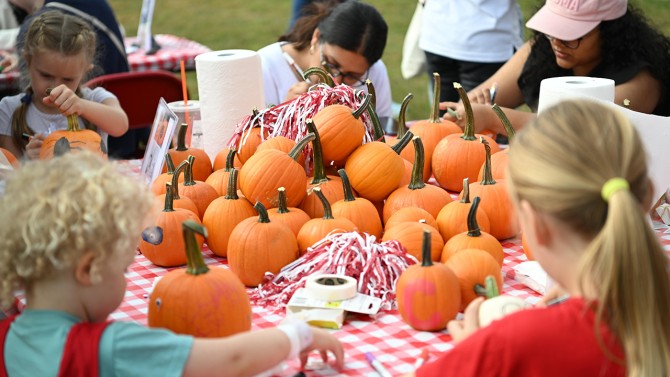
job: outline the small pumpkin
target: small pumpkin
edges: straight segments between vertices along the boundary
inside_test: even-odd
[[[207,208],[212,201],[219,197],[219,195],[213,187],[203,181],[195,180],[192,171],[192,166],[194,166],[195,156],[189,155],[187,159],[189,163],[185,169],[185,177],[183,182],[178,184],[179,188],[178,189],[181,193],[182,196],[190,197],[197,206],[200,218],[202,218]]]
[[[210,203],[205,212],[203,218],[203,224],[209,231],[209,235],[207,239],[207,244],[212,252],[216,255],[226,257],[229,238],[232,231],[237,224],[245,219],[256,215],[256,211],[248,200],[237,195],[237,170],[233,168],[229,175],[227,191],[225,195],[214,200]]]
[[[438,214],[436,219],[440,233],[446,242],[455,235],[468,231],[468,223],[467,219],[471,208],[469,189],[469,178],[463,179],[463,188],[460,200],[454,201],[443,207]],[[484,211],[476,211],[476,220],[481,230],[488,233],[490,229],[490,225],[488,217]]]
[[[150,295],[148,309],[148,326],[153,327],[166,328],[178,334],[187,334],[196,337],[207,337],[220,338],[251,330],[251,305],[245,287],[234,273],[223,267],[208,268],[203,259],[195,234],[199,234],[200,238],[207,235],[205,228],[195,221],[188,220],[182,223],[183,233],[182,242],[186,248],[178,250],[187,256],[187,268],[169,271],[156,285]]]
[[[286,224],[276,221],[270,221],[266,209],[260,201],[253,206],[259,214],[258,218],[252,217],[241,221],[230,234],[228,246],[228,263],[231,269],[240,279],[244,285],[251,287],[256,286],[262,282],[267,272],[277,274],[283,267],[297,259],[298,255],[298,244],[295,236],[291,230]]]
[[[313,192],[320,200],[324,210],[324,214],[322,218],[314,218],[305,223],[301,228],[297,237],[300,253],[302,255],[306,252],[308,248],[325,237],[332,232],[348,232],[356,230],[356,225],[348,219],[344,218],[337,218],[333,217],[331,206],[327,199],[323,194],[320,187],[314,187]]]
[[[164,194],[159,195],[154,198],[157,207],[161,208],[165,200],[167,194],[167,188],[170,187],[174,208],[179,208],[186,209],[194,213],[200,218],[199,209],[193,200],[185,196],[180,196],[179,191],[179,185],[178,181],[181,177],[181,173],[188,164],[188,161],[183,161],[177,169],[175,169],[176,174],[172,174],[172,182],[166,182],[164,191],[166,191]]]
[[[235,169],[235,165],[234,161],[236,157],[236,153],[235,149],[229,149],[228,155],[226,160],[226,164],[224,168],[213,171],[207,178],[205,182],[214,188],[219,196],[225,195],[228,189],[229,177],[232,170]],[[239,185],[236,180],[237,187],[235,188],[239,188]]]
[[[193,166],[191,167],[194,180],[205,181],[212,172],[212,162],[209,156],[203,149],[195,148],[190,148],[186,146],[186,138],[189,127],[187,123],[182,123],[178,131],[177,144],[176,146],[168,151],[174,161],[182,161],[186,159],[191,155],[195,158]],[[166,167],[165,165],[162,172],[167,172]]]
[[[106,146],[98,133],[92,130],[80,128],[77,114],[67,115],[68,127],[66,130],[57,130],[48,135],[44,140],[40,149],[39,155],[40,159],[47,159],[72,151],[87,149],[107,159],[107,151]]]
[[[295,141],[287,137],[280,135],[268,138],[258,145],[256,152],[268,149],[274,149],[282,151],[288,153],[295,147],[296,143]],[[298,158],[298,163],[303,166],[305,165],[305,154],[300,154]]]
[[[353,191],[349,182],[345,169],[341,169],[337,172],[340,176],[343,188],[344,198],[333,203],[332,208],[332,213],[335,218],[345,218],[351,220],[360,232],[364,232],[373,235],[379,239],[382,235],[382,223],[376,208],[374,204],[365,198],[357,198],[353,195]]]
[[[498,240],[490,234],[480,230],[476,217],[480,201],[480,197],[475,197],[470,207],[467,219],[467,226],[468,230],[453,236],[445,243],[442,253],[441,260],[443,263],[452,255],[464,249],[480,249],[490,253],[502,268],[504,256],[504,251],[502,246]]]
[[[213,162],[213,172],[225,168],[227,163],[227,158],[231,150],[236,148],[228,148],[223,148],[217,153]],[[237,168],[241,168],[242,164],[239,158],[236,153],[233,162],[233,167]]]
[[[327,162],[334,161],[343,161],[358,147],[362,144],[366,129],[360,117],[366,110],[370,102],[371,95],[367,94],[358,108],[353,111],[350,107],[338,104],[333,104],[325,107],[318,111],[313,117],[313,121],[319,133],[322,146],[323,160]]]
[[[383,237],[383,241],[396,240],[402,244],[406,248],[407,252],[416,258],[420,260],[422,251],[422,239],[424,230],[429,230],[431,237],[431,255],[433,261],[439,261],[444,246],[444,242],[441,237],[437,229],[420,221],[418,222],[410,222],[400,223],[390,227],[386,227]]]
[[[464,310],[470,302],[479,296],[485,296],[485,290],[486,278],[490,275],[494,277],[497,284],[498,290],[502,290],[502,271],[500,266],[497,262],[488,252],[477,249],[466,249],[452,255],[445,263],[458,277],[461,289],[461,309]]]
[[[184,239],[179,236],[182,231],[182,223],[187,220],[192,220],[200,224],[200,220],[196,214],[189,210],[173,207],[172,187],[168,186],[165,196],[165,202],[163,211],[159,213],[154,224],[143,231],[141,239],[138,246],[140,251],[146,258],[157,266],[170,267],[182,265],[187,262]],[[198,245],[201,247],[204,242],[203,237],[198,237]]]
[[[444,329],[449,320],[455,319],[461,304],[461,294],[459,280],[451,269],[440,263],[433,263],[431,255],[431,238],[430,231],[424,229],[421,258],[423,263],[409,266],[398,278],[396,290],[398,310],[403,320],[416,330],[425,331],[439,331]]]
[[[478,314],[479,324],[480,327],[485,327],[495,320],[500,319],[514,312],[527,308],[529,305],[522,299],[518,297],[505,295],[500,295],[494,276],[487,276],[485,286],[487,299],[480,305]]]
[[[417,207],[425,209],[435,218],[443,207],[452,201],[450,194],[443,189],[434,185],[426,185],[423,178],[424,171],[423,167],[424,163],[424,153],[423,144],[420,138],[416,136],[413,139],[415,153],[415,157],[411,180],[410,184],[405,187],[401,187],[393,191],[385,201],[383,214],[385,222],[395,212],[401,208],[410,207]]]
[[[433,228],[438,229],[438,224],[433,216],[424,209],[416,207],[408,207],[397,210],[385,223],[385,227],[390,228],[398,223],[409,222],[417,222],[422,221]]]
[[[276,221],[286,223],[293,232],[297,238],[298,233],[304,224],[311,219],[309,215],[299,208],[287,206],[287,200],[284,186],[277,189],[278,193],[278,206],[275,208],[268,209],[268,215],[271,221]]]

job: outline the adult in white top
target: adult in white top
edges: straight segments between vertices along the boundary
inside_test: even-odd
[[[383,122],[392,117],[390,82],[386,67],[381,60],[387,37],[387,25],[380,13],[373,6],[357,1],[328,1],[312,3],[305,10],[305,14],[286,35],[280,36],[279,41],[259,50],[262,65],[266,105],[276,105],[306,92],[311,84],[302,79],[302,72],[311,67],[321,67],[331,74],[337,84],[343,83],[365,91],[364,81],[369,78],[375,87],[377,112]]]
[[[516,0],[425,0],[419,47],[426,52],[428,74],[431,78],[434,71],[441,75],[441,101],[458,101],[458,95],[451,84],[456,81],[469,91],[491,76],[502,64],[508,60],[523,43],[522,32],[522,21],[520,9]]]

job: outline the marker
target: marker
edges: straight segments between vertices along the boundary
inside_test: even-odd
[[[560,296],[547,302],[546,306],[551,306],[559,304],[569,299],[570,297],[570,295],[566,294],[561,296]]]
[[[26,133],[22,133],[22,138],[27,141],[30,141],[33,136]]]
[[[454,110],[450,108],[447,108],[447,113],[451,116],[459,120],[463,119],[462,118],[461,115]]]
[[[495,98],[497,93],[498,85],[497,83],[493,83],[489,90],[490,101],[493,105],[495,102]]]
[[[366,352],[365,355],[366,358],[369,363],[375,370],[380,376],[385,377],[392,377],[392,376],[379,361],[375,358],[373,354],[369,352]]]
[[[416,360],[414,366],[415,370],[422,366],[428,360],[430,356],[428,350],[425,348],[424,348],[419,356]]]

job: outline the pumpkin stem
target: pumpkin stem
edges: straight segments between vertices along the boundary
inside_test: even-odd
[[[186,146],[186,136],[188,128],[188,124],[186,123],[182,123],[180,127],[178,132],[177,145],[176,150],[179,151],[187,151],[188,149]]]
[[[340,169],[339,168],[338,173],[341,178],[342,183],[344,192],[344,201],[347,202],[355,201],[356,199],[354,195],[353,196],[353,191],[349,180],[345,170],[344,169]]]
[[[165,196],[164,207],[163,212],[173,212],[174,210],[173,201],[174,201],[172,184],[169,182],[165,183],[166,187],[166,191]]]
[[[477,237],[481,236],[481,231],[480,231],[476,217],[477,210],[480,202],[480,197],[476,196],[473,200],[470,209],[468,213],[467,221],[468,231],[467,235],[471,237]]]
[[[324,165],[322,150],[322,146],[320,141],[320,137],[317,129],[313,121],[314,120],[310,118],[306,120],[306,124],[308,132],[314,134],[314,140],[312,140],[313,164],[313,178],[309,184],[316,185],[329,180],[326,173]]]
[[[288,213],[290,212],[288,209],[287,203],[287,199],[284,187],[280,187],[276,190],[278,190],[278,202],[277,213],[284,214],[284,213]]]
[[[492,275],[488,275],[485,279],[485,281],[486,297],[490,299],[491,298],[496,297],[500,295],[496,281],[494,276]]]
[[[361,115],[365,112],[370,105],[371,101],[372,95],[368,93],[364,97],[362,104],[351,114],[355,117],[353,118],[359,119]],[[374,111],[374,107],[372,107],[373,109]]]
[[[402,138],[407,131],[406,122],[406,111],[409,103],[413,98],[413,94],[409,92],[403,100],[399,111],[398,120],[397,139]]]
[[[412,169],[410,184],[407,186],[411,190],[415,190],[424,188],[426,186],[423,178],[423,170],[425,161],[423,144],[419,136],[414,136],[412,140],[415,150],[415,160]]]
[[[462,203],[466,204],[470,203],[469,181],[469,178],[464,178],[463,181],[463,186],[462,197],[460,201],[460,203]]]
[[[480,143],[484,144],[485,150],[485,156],[484,173],[482,178],[481,185],[493,185],[497,182],[492,178],[491,159],[491,151],[489,143],[482,137],[480,137]]]
[[[366,109],[370,117],[373,128],[374,135],[374,140],[377,141],[385,142],[385,137],[384,139],[385,134],[379,118],[374,108],[369,105]]]
[[[238,200],[239,198],[238,194],[237,193],[237,184],[238,170],[234,168],[229,172],[229,173],[227,189],[226,194],[224,198],[230,200]]]
[[[67,116],[68,127],[68,131],[79,131],[81,130],[79,124],[78,115],[76,114],[72,114]]]
[[[425,228],[423,232],[422,247],[422,267],[428,267],[433,266],[432,256],[431,251],[431,231]]]
[[[236,152],[236,148],[231,148],[228,153],[226,157],[226,162],[225,166],[224,171],[229,172],[234,168],[234,160]]]
[[[267,210],[263,204],[261,202],[257,201],[254,207],[257,211],[259,213],[259,217],[258,222],[261,223],[269,223],[270,221]]]
[[[325,220],[334,219],[331,208],[330,204],[325,196],[321,191],[321,187],[316,187],[311,190],[317,195],[317,196],[320,200],[323,206],[324,210],[324,216],[321,218]]]
[[[292,158],[297,162],[299,157],[299,155],[307,144],[315,139],[315,137],[314,133],[307,133],[303,138],[299,140],[293,148],[289,151],[288,155]]]
[[[327,85],[332,88],[336,85],[333,79],[323,68],[319,67],[310,67],[303,72],[303,79],[308,80],[310,76],[315,75],[319,77],[321,82]]]
[[[189,219],[182,222],[183,236],[186,250],[187,262],[186,273],[195,276],[207,273],[209,270],[202,256],[202,253],[198,245],[195,234],[199,234],[207,238],[207,231],[205,227],[193,220]]]
[[[166,166],[167,174],[170,175],[174,174],[175,166],[174,168],[174,163],[169,153],[166,153],[165,156],[165,162]]]
[[[414,136],[412,132],[408,130],[403,136],[392,148],[397,154],[400,154],[407,144],[411,141]]]
[[[188,160],[183,160],[174,171],[173,176],[171,181],[172,189],[172,195],[175,200],[176,200],[180,199],[178,187],[179,183],[179,177],[183,170],[184,171],[188,164],[189,165],[190,165]]]
[[[371,105],[372,109],[376,111],[376,91],[374,86],[371,80],[369,78],[365,80],[365,84],[367,89],[368,94],[372,95],[371,96],[370,107]]]
[[[441,87],[440,76],[438,72],[433,72],[433,99],[432,104],[429,121],[431,123],[439,123],[441,122],[439,114],[439,108]]]
[[[482,285],[478,283],[476,283],[473,288],[474,292],[479,296],[487,297],[487,292],[485,286]]]
[[[192,170],[195,158],[192,154],[187,157],[188,164],[189,163],[185,170],[184,185],[185,186],[193,186],[197,184],[195,183],[193,175]]]
[[[463,104],[465,111],[466,119],[466,123],[464,128],[464,132],[461,138],[468,141],[472,140],[476,140],[475,133],[474,120],[474,116],[471,104],[466,92],[459,83],[455,82],[452,84],[457,91]]]
[[[496,104],[492,104],[492,108],[494,112],[498,117],[502,124],[508,137],[508,141],[512,142],[511,141],[514,137],[516,132],[508,118],[501,108]]]

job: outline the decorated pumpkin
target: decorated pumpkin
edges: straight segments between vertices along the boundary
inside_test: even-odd
[[[47,159],[70,152],[74,152],[85,149],[89,150],[107,159],[107,149],[99,134],[93,130],[81,129],[79,125],[78,116],[74,114],[67,117],[68,127],[66,130],[57,130],[48,135],[43,142],[39,152],[40,159]]]

